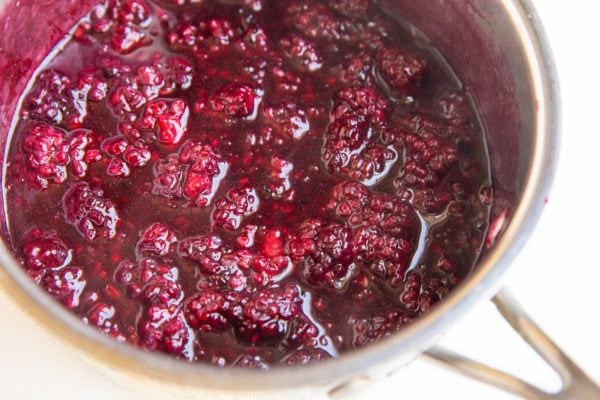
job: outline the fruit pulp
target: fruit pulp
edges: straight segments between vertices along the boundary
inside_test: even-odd
[[[64,41],[59,52],[42,67],[25,94],[5,165],[6,212],[12,249],[30,278],[87,323],[120,341],[192,361],[261,368],[276,364],[292,365],[325,359],[385,338],[428,311],[468,275],[478,257],[488,224],[492,191],[483,132],[471,98],[436,51],[369,0],[299,1],[239,0],[204,1],[200,0],[109,0],[92,9]]]

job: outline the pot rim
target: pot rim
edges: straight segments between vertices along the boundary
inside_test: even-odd
[[[502,236],[465,282],[453,290],[440,304],[402,330],[387,339],[347,353],[340,357],[307,366],[275,367],[266,372],[235,368],[221,368],[202,363],[187,363],[162,354],[141,351],[128,344],[120,343],[87,325],[40,289],[27,276],[2,242],[0,245],[0,285],[12,296],[16,303],[61,338],[105,364],[139,373],[167,382],[232,390],[252,390],[277,389],[335,382],[363,374],[375,366],[391,363],[402,353],[417,353],[426,350],[442,333],[477,301],[492,296],[500,287],[501,278],[532,232],[546,202],[557,161],[560,125],[559,102],[559,90],[554,61],[541,23],[530,0],[501,0],[511,18],[525,53],[534,96],[537,101],[533,153],[521,198],[515,211]]]

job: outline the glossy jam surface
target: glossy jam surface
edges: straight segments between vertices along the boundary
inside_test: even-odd
[[[472,102],[438,54],[423,39],[411,34],[369,0],[311,1],[217,0],[110,0],[97,6],[82,20],[38,74],[24,98],[7,159],[5,182],[8,222],[13,249],[31,279],[87,323],[119,340],[193,361],[261,368],[277,364],[290,365],[325,359],[387,337],[432,308],[471,272],[487,229],[492,196],[485,145]]]

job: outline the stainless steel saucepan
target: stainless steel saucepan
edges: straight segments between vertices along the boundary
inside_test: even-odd
[[[531,233],[544,206],[557,156],[559,121],[558,87],[552,57],[539,20],[529,0],[378,0],[382,6],[418,28],[430,39],[450,63],[476,100],[488,141],[495,192],[493,219],[484,254],[470,277],[429,313],[389,339],[343,355],[338,358],[307,366],[275,368],[267,372],[217,368],[209,365],[185,363],[159,354],[149,353],[121,344],[85,325],[31,282],[7,249],[5,242],[0,243],[0,284],[24,310],[71,345],[73,349],[124,383],[141,390],[157,386],[186,398],[201,398],[203,393],[258,393],[267,391],[309,387],[314,391],[343,399],[359,386],[397,370],[421,354],[474,377],[529,399],[600,399],[600,389],[571,361],[552,342],[505,292],[499,292],[502,276]],[[0,0],[0,148],[4,154],[19,98],[33,72],[56,43],[91,6],[96,0]],[[493,301],[512,327],[561,375],[563,385],[559,393],[547,393],[519,379],[435,346],[442,334],[477,302],[493,297]],[[6,238],[7,228],[3,217],[0,232]]]

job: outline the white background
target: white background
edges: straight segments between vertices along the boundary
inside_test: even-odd
[[[598,43],[600,39],[600,0],[534,0],[545,26],[558,64],[563,104],[563,131],[559,169],[547,207],[535,232],[509,273],[507,285],[540,324],[592,376],[600,382],[600,320],[598,295],[600,290],[600,61]],[[0,292],[0,399],[88,399],[139,400],[147,397],[113,383],[58,342],[21,312]],[[523,375],[540,384],[556,384],[545,367],[517,338],[497,316],[492,306],[482,303],[453,328],[443,340],[443,344]],[[470,399],[507,400],[513,397],[429,364],[420,359],[393,377],[373,386],[363,395],[364,399]]]

